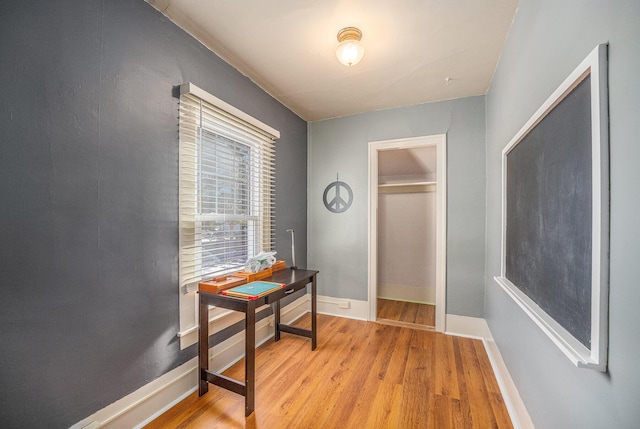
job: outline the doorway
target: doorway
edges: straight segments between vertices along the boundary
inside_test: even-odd
[[[417,138],[369,142],[369,288],[370,320],[444,331],[446,294],[445,288],[446,250],[446,135],[436,135]]]

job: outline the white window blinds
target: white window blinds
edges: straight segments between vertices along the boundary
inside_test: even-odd
[[[249,258],[262,251],[272,250],[274,235],[275,139],[279,137],[278,132],[191,84],[181,86],[179,134],[179,194],[180,286],[186,292],[194,290],[199,280],[241,269]]]

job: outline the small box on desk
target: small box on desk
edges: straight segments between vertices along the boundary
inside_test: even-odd
[[[248,282],[246,278],[241,276],[237,276],[235,275],[218,277],[204,281],[198,283],[198,290],[202,292],[208,293],[217,294],[224,290],[237,286],[245,284]]]
[[[234,276],[242,277],[246,278],[246,283],[249,283],[255,281],[261,280],[272,276],[272,271],[271,267],[266,269],[255,273],[242,271],[234,273]]]
[[[278,260],[271,266],[272,272],[280,271],[286,269],[286,262],[283,260]]]

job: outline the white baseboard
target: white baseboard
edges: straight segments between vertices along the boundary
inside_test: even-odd
[[[515,429],[534,429],[533,423],[505,364],[497,345],[494,340],[492,338],[483,340],[483,342],[489,358],[508,411]]]
[[[386,298],[410,302],[429,303],[436,303],[436,287],[426,286],[420,287],[404,285],[385,283],[379,282],[377,292],[379,298]]]
[[[317,298],[317,313],[359,320],[368,320],[369,316],[369,302],[357,300],[341,298],[336,298],[318,295]]]
[[[510,416],[515,429],[534,429],[534,426],[524,404],[505,364],[503,360],[497,345],[494,340],[489,327],[485,319],[447,314],[446,317],[446,334],[478,339],[482,340],[504,400],[508,412]]]
[[[489,328],[486,322],[483,318],[480,318],[447,314],[445,317],[445,334],[483,340],[491,335]]]
[[[198,385],[198,358],[196,357],[163,375],[132,393],[120,399],[70,427],[70,429],[92,429],[141,428],[175,405],[196,390]],[[244,357],[244,332],[240,332],[222,343],[209,350],[210,368],[217,372],[222,371]],[[291,323],[309,311],[310,300],[309,295],[304,295],[281,309],[281,317],[282,323]],[[274,334],[272,315],[256,323],[256,347],[268,341]]]

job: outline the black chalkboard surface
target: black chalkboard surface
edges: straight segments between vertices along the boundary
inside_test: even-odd
[[[591,118],[590,79],[588,75],[528,133],[506,156],[506,216],[505,261],[506,277],[586,347],[591,348],[592,205]]]

